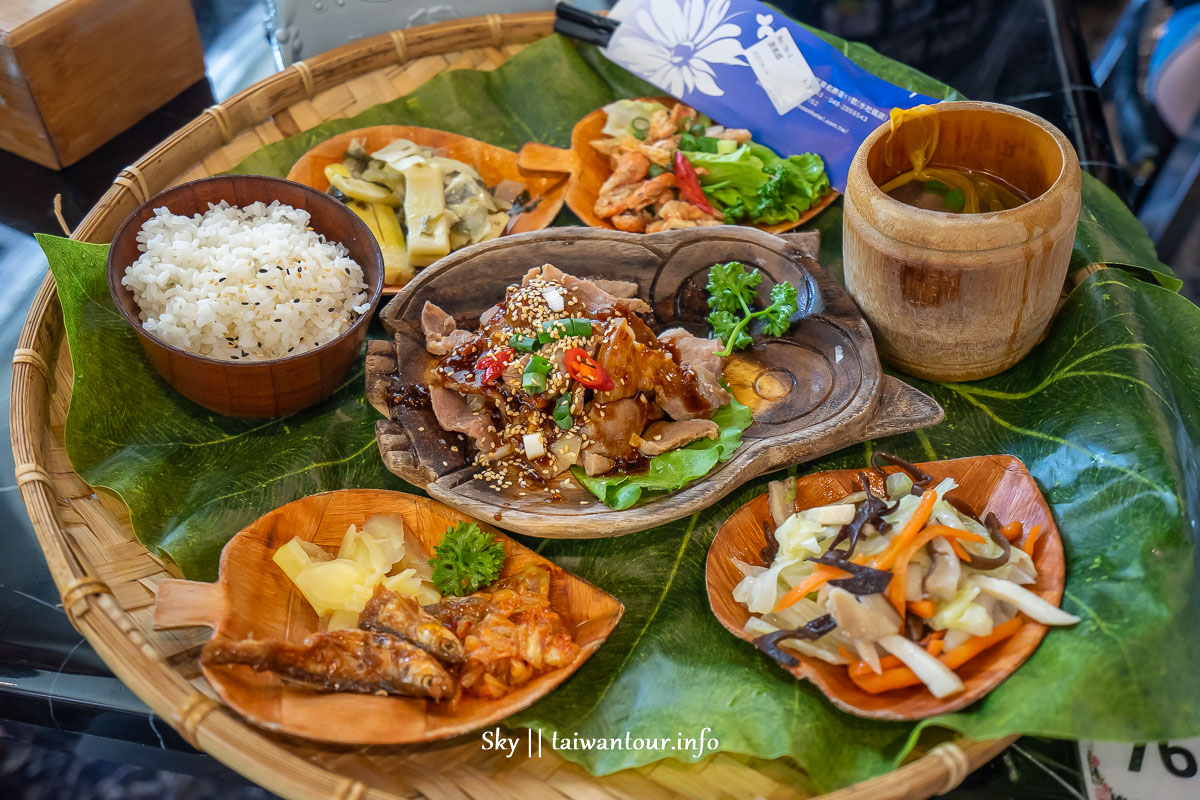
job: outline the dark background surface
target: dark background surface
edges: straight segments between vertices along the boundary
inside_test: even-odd
[[[0,797],[9,798],[241,798],[270,797],[189,746],[117,681],[67,621],[15,486],[11,454],[4,448],[0,470],[0,530],[5,538],[0,568]],[[1135,189],[1114,150],[1100,94],[1091,81],[1083,30],[1089,31],[1093,51],[1121,4],[1102,0],[1077,5],[1067,0],[811,0],[775,4],[800,19],[850,39],[861,40],[954,86],[969,97],[1015,104],[1049,119],[1065,131],[1080,153],[1081,165],[1126,197]],[[58,173],[0,151],[0,353],[12,353],[29,304],[47,268],[31,233],[61,231],[51,209],[54,196],[61,193],[66,222],[73,227],[111,183],[117,172],[214,102],[212,86],[240,88],[271,70],[260,9],[254,0],[193,0],[206,48],[211,83],[202,82],[78,164]],[[1075,745],[1027,739],[971,777],[953,798],[1083,797]],[[11,376],[5,357],[0,389],[6,407]],[[1195,259],[1172,265],[1187,279],[1195,273]]]

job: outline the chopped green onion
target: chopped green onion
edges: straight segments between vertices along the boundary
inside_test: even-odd
[[[515,334],[510,337],[509,344],[513,349],[523,352],[534,352],[538,347],[539,343],[537,337]]]
[[[650,126],[649,120],[644,117],[636,117],[630,122],[630,127],[633,131],[634,137],[640,140],[645,140]]]
[[[650,164],[648,171],[648,176],[651,178],[657,177],[667,171],[665,168],[656,164]]]
[[[682,119],[677,129],[677,132],[682,133],[686,132],[693,124],[693,117],[687,117]]]
[[[547,375],[542,373],[533,373],[526,371],[522,377],[522,389],[529,394],[539,394],[545,391],[547,386]]]
[[[929,180],[924,182],[924,187],[925,191],[942,195],[945,195],[949,189],[947,185],[938,180]]]
[[[556,424],[560,429],[567,430],[573,426],[574,422],[573,418],[570,412],[571,399],[571,395],[568,393],[560,396],[555,406],[553,414],[553,418]]]
[[[533,355],[522,375],[522,389],[531,394],[538,394],[545,391],[547,384],[547,377],[552,365],[550,361],[538,355]]]
[[[537,339],[540,343],[545,344],[557,339],[569,337],[588,337],[592,335],[592,325],[590,320],[585,318],[568,318],[543,322]]]
[[[718,154],[720,151],[720,144],[723,140],[711,137],[689,133],[685,133],[680,136],[678,148],[685,151]]]
[[[962,192],[956,189],[951,189],[945,193],[943,202],[945,207],[952,212],[961,212],[965,206],[965,198]]]

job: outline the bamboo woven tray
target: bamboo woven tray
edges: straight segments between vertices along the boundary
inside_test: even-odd
[[[203,629],[157,632],[152,629],[152,605],[157,585],[169,575],[166,566],[136,542],[125,507],[116,497],[91,489],[70,467],[62,437],[72,384],[72,369],[54,282],[48,275],[34,301],[14,355],[11,422],[16,478],[69,619],[125,684],[191,743],[275,793],[294,800],[377,800],[517,797],[535,800],[634,798],[812,798],[812,783],[794,764],[721,753],[691,766],[670,759],[597,779],[548,750],[541,758],[505,757],[481,749],[477,734],[434,745],[399,748],[336,748],[274,736],[249,725],[216,702],[200,674],[195,656],[208,633]],[[73,233],[74,239],[107,243],[122,220],[142,201],[170,185],[227,170],[257,148],[332,118],[347,116],[410,92],[440,72],[453,69],[491,70],[530,42],[552,33],[552,13],[530,13],[465,19],[367,38],[291,66],[208,110],[126,169]],[[953,789],[968,773],[1007,747],[1007,741],[943,743],[891,773],[823,796],[825,800],[918,800]]]

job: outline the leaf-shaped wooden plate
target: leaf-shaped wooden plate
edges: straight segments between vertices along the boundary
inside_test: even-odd
[[[524,169],[568,174],[565,197],[568,206],[587,226],[614,229],[610,221],[596,215],[594,207],[601,187],[612,173],[608,159],[597,151],[590,142],[606,137],[602,132],[606,122],[606,114],[602,107],[584,116],[573,126],[570,149],[557,148],[539,143],[530,143],[523,146],[519,153],[519,163]],[[818,214],[836,200],[840,193],[832,189],[794,222],[785,222],[770,226],[751,226],[773,233],[781,233],[795,228]],[[672,97],[641,98],[670,105],[675,102]]]
[[[873,695],[862,690],[850,680],[846,668],[793,652],[799,663],[788,670],[797,677],[813,682],[838,708],[855,715],[888,720],[916,720],[961,709],[990,692],[1026,660],[1042,640],[1047,627],[1027,619],[1015,635],[999,643],[956,670],[965,683],[965,691],[940,700],[921,685]],[[1065,563],[1062,542],[1048,506],[1031,475],[1018,458],[1005,455],[991,455],[918,464],[938,481],[950,476],[960,485],[951,495],[967,503],[980,517],[992,511],[1003,524],[1019,519],[1027,528],[1039,524],[1042,530],[1034,561],[1038,571],[1038,581],[1027,588],[1055,606],[1061,601],[1065,580]],[[732,592],[743,576],[732,562],[733,557],[751,565],[765,565],[761,553],[766,541],[762,522],[771,520],[767,496],[763,494],[740,507],[718,531],[707,556],[706,580],[710,606],[725,628],[747,642],[754,638],[743,629],[750,614],[746,608],[733,600]],[[795,511],[827,504],[858,490],[857,475],[861,470],[870,475],[875,492],[883,493],[883,481],[874,469],[825,471],[796,479]]]
[[[272,672],[257,673],[247,666],[205,666],[202,672],[228,706],[263,728],[321,741],[354,744],[397,744],[432,741],[458,735],[496,722],[535,702],[565,680],[603,643],[625,610],[616,598],[565,571],[502,534],[497,534],[505,546],[507,557],[502,577],[531,565],[543,565],[551,570],[550,600],[581,648],[573,664],[542,674],[499,700],[492,701],[464,696],[457,705],[406,697],[318,692],[285,682]],[[398,492],[350,489],[311,495],[269,512],[236,535],[222,550],[219,579],[215,584],[167,579],[159,587],[155,611],[155,627],[205,626],[231,638],[281,638],[297,641],[317,630],[317,614],[272,560],[273,552],[296,535],[334,552],[350,524],[360,525],[371,513],[397,513],[430,555],[450,524],[472,520],[494,534],[493,528],[428,499]]]
[[[507,179],[523,183],[530,195],[530,201],[522,212],[513,218],[506,233],[514,233],[539,230],[550,226],[562,207],[565,187],[564,175],[555,171],[545,171],[519,166],[518,153],[474,139],[445,131],[414,126],[381,125],[347,131],[317,144],[298,159],[286,177],[324,192],[330,187],[324,172],[325,166],[343,161],[347,148],[354,139],[362,140],[368,153],[378,150],[398,139],[407,139],[419,145],[436,149],[438,154],[461,161],[476,168],[487,185],[494,186]],[[395,294],[401,287],[385,285],[384,294]]]
[[[457,509],[521,533],[552,538],[591,538],[629,533],[674,520],[707,507],[746,480],[783,465],[803,461],[859,441],[935,424],[943,418],[941,408],[930,398],[897,379],[882,374],[869,329],[847,294],[815,261],[816,234],[777,236],[743,226],[716,226],[644,235],[592,228],[560,228],[512,236],[467,248],[440,261],[438,269],[421,272],[380,313],[395,342],[369,342],[366,370],[367,397],[387,419],[376,426],[381,454],[388,469]],[[428,405],[396,398],[393,388],[423,384],[434,358],[427,353],[419,316],[426,300],[441,306],[463,326],[477,327],[480,314],[499,300],[528,270],[549,262],[571,275],[633,282],[652,312],[651,326],[659,331],[679,325],[702,337],[709,334],[704,288],[711,264],[733,259],[758,267],[765,276],[758,288],[763,306],[774,283],[786,281],[797,287],[799,308],[791,327],[783,337],[762,340],[728,360],[724,377],[739,400],[751,407],[755,417],[734,457],[689,486],[618,512],[607,508],[566,474],[562,502],[550,502],[538,491],[523,497],[517,488],[497,492],[475,475],[465,439],[441,429]]]

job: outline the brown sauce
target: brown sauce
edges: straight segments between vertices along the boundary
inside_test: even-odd
[[[430,394],[428,386],[418,384],[406,384],[398,385],[394,384],[387,398],[389,408],[398,406],[421,410],[431,409]]]
[[[909,109],[892,109],[891,125],[884,151],[884,163],[889,167],[893,162],[893,138],[901,126],[905,127],[908,141],[907,155],[913,168],[880,185],[880,189],[894,199],[914,207],[949,213],[987,213],[1015,208],[1029,201],[1029,197],[1000,177],[982,171],[968,169],[955,165],[934,165],[940,132],[939,119],[932,106],[922,105]]]

